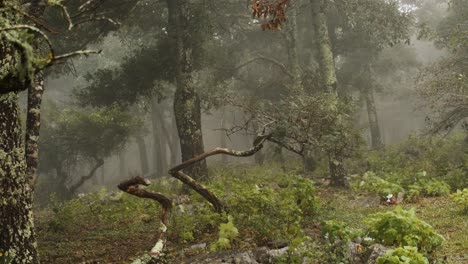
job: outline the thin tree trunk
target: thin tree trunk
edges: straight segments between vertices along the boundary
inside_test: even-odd
[[[94,177],[97,170],[104,164],[104,160],[100,159],[98,159],[97,158],[96,163],[94,166],[87,175],[81,177],[78,182],[73,185],[69,188],[69,191],[70,195],[74,194],[85,182]]]
[[[125,152],[125,150],[122,150],[119,154],[118,156],[119,160],[119,173],[120,177],[126,177],[124,176],[128,174],[126,163]]]
[[[29,183],[26,171],[26,165],[21,127],[19,120],[18,97],[16,93],[10,93],[5,95],[0,95],[0,205],[0,252],[4,255],[2,258],[12,260],[6,263],[39,263],[37,250],[32,208],[32,189]]]
[[[159,147],[160,165],[160,169],[162,174],[166,174],[167,172],[168,167],[167,146],[164,142],[168,142],[170,140],[171,136],[170,136],[166,126],[166,121],[164,117],[164,112],[162,107],[159,104],[155,107],[158,109],[155,113],[156,120],[159,138]]]
[[[142,175],[147,175],[145,174],[149,173],[149,168],[147,151],[145,141],[143,136],[141,135],[137,135],[136,137],[136,141],[138,146],[140,162]]]
[[[225,118],[226,112],[226,107],[224,107],[222,109],[221,118],[221,122],[220,141],[220,146],[223,148],[227,148],[226,135],[226,133],[222,130],[226,128],[226,116]],[[226,155],[222,155],[221,160],[223,164],[226,164],[228,160]]]
[[[169,13],[170,31],[176,51],[176,89],[174,97],[174,111],[180,142],[182,157],[182,161],[187,160],[204,152],[204,146],[202,134],[200,98],[195,90],[192,76],[193,70],[193,43],[202,40],[194,39],[191,23],[192,12],[188,1],[180,0],[168,0]],[[184,170],[195,179],[202,179],[207,177],[207,168],[206,161],[204,160]]]
[[[322,0],[311,0],[312,6],[313,23],[316,37],[315,38],[319,54],[319,62],[321,83],[325,92],[337,94],[337,80],[333,52],[330,37],[328,31],[327,18],[325,13],[326,3]],[[341,149],[334,149],[329,151],[329,167],[331,179],[331,185],[342,187],[345,185],[345,178],[347,174],[343,161],[344,161],[343,155]]]
[[[364,94],[365,99],[369,125],[371,138],[371,148],[376,149],[382,148],[383,144],[381,136],[381,133],[378,121],[378,116],[376,108],[374,94],[374,90],[373,86],[371,82],[372,81],[371,74],[370,65],[366,65],[365,72],[367,78],[366,78],[368,85],[367,89],[365,89]]]
[[[366,90],[365,98],[366,100],[366,106],[368,115],[368,119],[370,128],[371,140],[371,147],[374,149],[378,149],[382,147],[383,145],[380,129],[378,121],[378,116],[375,104],[374,93],[373,89],[371,88]]]
[[[171,131],[169,139],[170,137],[170,151],[171,149],[170,158],[170,167],[175,166],[175,164],[179,163],[180,151],[180,142],[178,137],[177,128],[177,127],[174,116],[171,119]]]
[[[152,115],[151,115],[153,142],[153,163],[154,165],[153,170],[157,175],[161,175],[165,173],[163,163],[163,154],[161,150],[166,146],[162,146],[161,137],[161,131],[160,127],[162,124],[163,120],[160,119],[159,108],[157,101],[153,100],[151,105]]]

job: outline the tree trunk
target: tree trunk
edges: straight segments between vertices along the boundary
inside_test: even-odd
[[[86,175],[81,177],[78,182],[71,186],[70,185],[69,191],[70,195],[72,195],[87,181],[95,176],[97,170],[104,164],[104,160],[102,159],[96,159],[96,164],[91,168],[90,172]]]
[[[286,34],[288,58],[289,59],[290,69],[292,76],[292,83],[291,88],[293,92],[299,93],[303,93],[302,80],[302,75],[301,70],[298,53],[298,39],[297,16],[297,9],[300,1],[296,1],[290,9],[288,17],[288,31]]]
[[[226,135],[225,131],[221,130],[220,133],[220,146],[223,148],[227,148]],[[221,122],[221,129],[225,129],[226,127],[226,116],[225,118],[226,112],[226,107],[223,107],[222,109]],[[223,164],[226,164],[228,160],[226,155],[222,155],[221,160]]]
[[[204,148],[201,124],[201,110],[199,97],[195,90],[192,74],[193,72],[193,43],[200,40],[194,39],[192,31],[191,21],[192,17],[189,1],[181,0],[168,0],[170,28],[170,31],[176,51],[176,89],[174,97],[174,110],[183,161],[185,161],[204,152]],[[203,161],[185,169],[185,172],[195,179],[202,179],[207,177],[207,168],[206,161]]]
[[[161,128],[163,120],[161,118],[161,114],[159,113],[160,109],[157,101],[153,100],[151,105],[152,115],[151,115],[153,142],[153,171],[159,176],[166,173],[164,166],[165,155],[165,151],[161,151],[166,148],[161,141]]]
[[[141,171],[142,175],[147,175],[145,174],[149,173],[149,168],[147,152],[145,141],[143,137],[144,136],[138,135],[136,137],[136,141],[138,146],[140,162],[141,167]]]
[[[37,251],[36,236],[35,237],[32,207],[32,190],[27,177],[25,155],[22,140],[21,126],[19,121],[18,100],[18,96],[14,93],[4,95],[0,96],[0,196],[0,251],[3,255],[3,259],[12,260],[6,263],[39,263]]]
[[[383,143],[381,137],[381,133],[378,121],[378,116],[375,103],[374,94],[374,89],[372,83],[372,79],[370,66],[368,63],[365,67],[365,72],[366,78],[365,78],[367,86],[365,90],[363,91],[365,99],[369,125],[371,137],[371,145],[372,149],[378,149],[382,147]]]
[[[119,176],[123,178],[128,176],[127,166],[126,165],[125,150],[123,150],[118,154],[119,162]]]
[[[30,183],[31,187],[34,188],[37,180],[37,176],[39,157],[38,143],[40,130],[41,114],[41,108],[42,98],[44,90],[44,76],[43,72],[36,73],[35,83],[28,90],[27,116],[26,125],[26,130],[25,147],[26,153],[27,173]]]
[[[383,142],[382,142],[380,129],[378,121],[378,116],[375,104],[374,93],[373,87],[369,87],[369,89],[366,89],[365,94],[366,107],[367,111],[370,130],[371,138],[371,147],[374,149],[378,149],[382,147],[383,146]]]
[[[329,93],[336,93],[337,87],[337,81],[336,72],[332,48],[330,38],[328,31],[327,18],[325,12],[325,4],[323,0],[311,0],[312,4],[312,8],[314,28],[316,36],[315,40],[317,44],[319,61],[320,69],[320,73],[321,83],[325,91]]]
[[[169,139],[170,137],[170,143],[169,141],[170,147],[170,167],[174,166],[178,163],[180,163],[179,161],[180,153],[180,149],[181,149],[177,131],[177,126],[175,120],[175,119],[172,115],[171,122],[171,131]]]
[[[325,92],[337,94],[337,80],[333,52],[330,37],[328,31],[327,18],[325,13],[326,3],[322,0],[311,0],[312,6],[313,23],[316,37],[315,38],[317,43],[320,71],[320,79]],[[331,178],[331,186],[343,187],[345,184],[345,178],[347,174],[343,161],[344,161],[342,151],[338,149],[329,150],[329,167]]]
[[[32,188],[34,188],[37,181],[37,174],[39,162],[39,156],[38,143],[40,130],[41,110],[42,99],[44,91],[44,72],[40,71],[35,76],[34,84],[28,88],[27,116],[26,123],[26,131],[25,148],[26,152],[27,174]],[[30,5],[29,14],[38,18],[43,16],[46,5],[45,0],[33,0]]]

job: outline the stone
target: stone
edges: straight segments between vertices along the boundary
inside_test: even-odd
[[[369,264],[376,264],[377,262],[377,258],[385,254],[386,252],[389,248],[386,247],[380,244],[375,244],[371,246],[370,246],[368,250],[368,257],[366,262],[364,263]]]

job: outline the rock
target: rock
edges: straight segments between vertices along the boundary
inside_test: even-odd
[[[289,248],[287,247],[276,249],[270,250],[266,247],[258,248],[246,251],[225,251],[214,253],[208,255],[202,256],[198,256],[192,259],[188,259],[185,263],[202,264],[269,264],[274,263],[280,257],[286,253]]]
[[[389,248],[386,247],[380,244],[375,244],[371,246],[370,246],[368,250],[368,254],[367,261],[364,263],[369,264],[376,264],[377,262],[377,258],[385,254],[386,252]]]
[[[399,204],[403,203],[405,197],[404,193],[400,192],[397,194],[397,198],[396,203]]]
[[[285,247],[283,248],[271,250],[269,251],[270,259],[274,259],[273,260],[278,258],[285,254],[289,248],[290,247]]]
[[[283,248],[288,246],[288,241],[282,240],[274,240],[276,241],[271,241],[267,243],[268,247],[272,249],[278,249]]]
[[[253,248],[252,252],[257,262],[264,264],[266,264],[270,263],[270,259],[269,250],[267,247],[262,247],[254,249]]]
[[[205,243],[198,243],[200,244],[195,244],[191,246],[190,245],[190,249],[202,249],[206,248],[207,244]]]
[[[259,264],[255,259],[252,253],[253,252],[243,252],[245,253],[241,253],[234,256],[232,262],[230,263],[237,264]]]
[[[346,247],[345,257],[346,257],[350,264],[358,264],[362,263],[361,256],[360,248],[362,248],[362,246],[358,243],[353,242],[349,242]]]

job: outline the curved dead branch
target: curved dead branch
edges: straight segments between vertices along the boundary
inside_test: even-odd
[[[184,169],[211,156],[222,154],[237,157],[245,157],[252,156],[262,148],[265,141],[270,138],[270,135],[259,135],[254,141],[254,146],[248,150],[240,151],[232,150],[225,148],[217,148],[194,157],[192,159],[185,161],[169,170],[170,175],[187,185],[205,198],[213,206],[215,211],[219,213],[227,212],[227,207],[220,201],[218,197],[207,188],[182,171]],[[152,199],[158,202],[162,205],[162,212],[160,222],[160,234],[157,242],[150,252],[153,262],[157,263],[162,255],[166,245],[167,237],[167,229],[170,223],[169,218],[174,202],[161,193],[148,191],[139,187],[140,186],[148,186],[151,184],[149,180],[139,176],[123,182],[118,185],[119,189],[129,194],[142,198]]]
[[[148,179],[144,179],[143,177],[138,176],[123,182],[118,185],[119,189],[129,194],[142,198],[150,199],[154,200],[158,202],[162,205],[162,211],[160,219],[160,232],[158,240],[155,245],[149,253],[153,260],[157,260],[163,255],[163,251],[165,247],[167,239],[167,231],[169,224],[170,216],[173,205],[172,200],[168,198],[164,195],[160,193],[156,192],[151,192],[146,190],[139,187],[140,185],[144,186],[148,186],[152,183]]]

